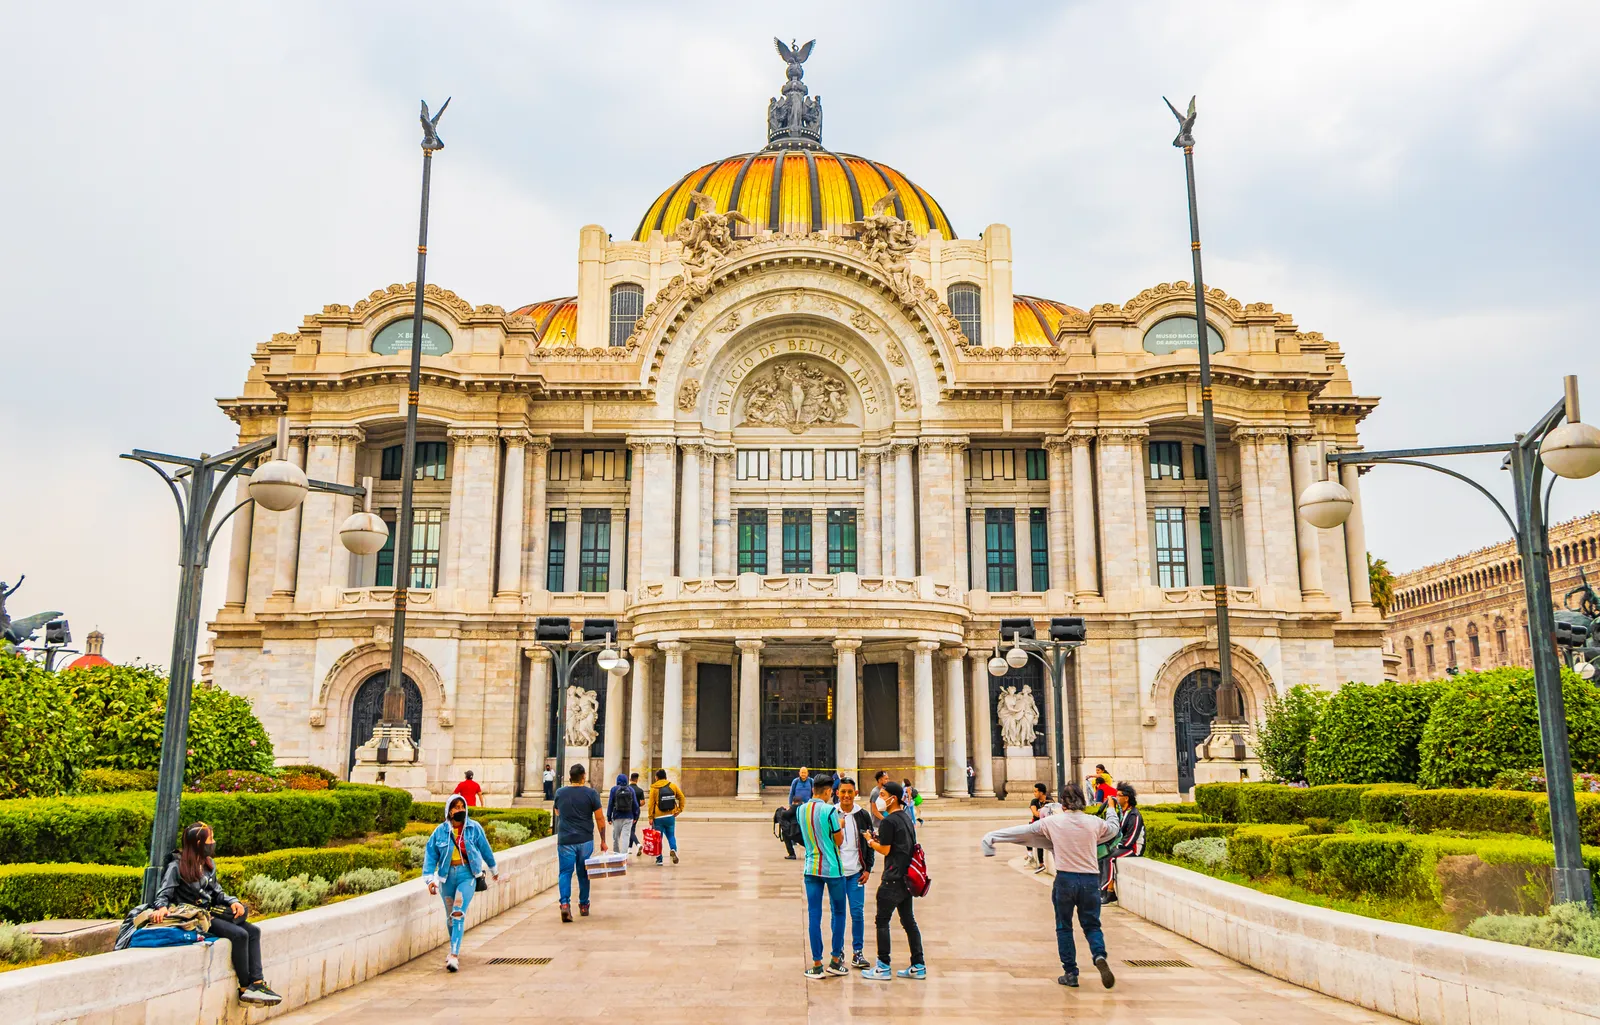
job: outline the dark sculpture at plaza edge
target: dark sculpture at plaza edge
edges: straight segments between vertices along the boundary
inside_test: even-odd
[[[781,96],[770,99],[768,115],[769,148],[780,142],[793,146],[820,148],[820,133],[822,118],[821,96],[811,98],[803,81],[803,64],[811,54],[815,39],[801,46],[784,44],[780,39],[774,38],[775,47],[787,64],[787,78],[781,89]]]
[[[25,578],[25,574],[8,588],[4,581],[0,581],[0,653],[13,653],[16,647],[29,641],[37,631],[63,614],[57,611],[44,612],[14,620],[7,609],[6,602],[21,586]]]

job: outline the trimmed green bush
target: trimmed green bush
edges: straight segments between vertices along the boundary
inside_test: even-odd
[[[91,740],[87,718],[73,702],[70,690],[61,684],[59,676],[20,656],[0,653],[0,798],[50,797],[72,791],[82,770],[90,767]]]
[[[1317,723],[1327,704],[1329,694],[1300,683],[1292,687],[1280,698],[1269,699],[1263,721],[1258,725],[1257,749],[1263,768],[1271,780],[1279,782],[1306,782],[1308,748]]]
[[[0,962],[19,964],[39,957],[43,946],[42,941],[35,935],[17,925],[0,920]]]
[[[335,880],[333,890],[335,894],[358,894],[372,892],[398,884],[401,880],[401,873],[395,869],[361,868],[344,873]]]
[[[1451,830],[1521,834],[1531,836],[1540,835],[1538,810],[1549,805],[1547,795],[1513,791],[1478,789],[1420,790],[1407,793],[1400,801],[1404,824],[1418,832],[1429,833],[1447,829]]]
[[[1227,837],[1238,827],[1232,823],[1184,821],[1176,816],[1153,813],[1141,808],[1146,830],[1146,852],[1154,856],[1168,856],[1178,842],[1207,837]]]
[[[287,779],[294,776],[307,776],[314,777],[323,781],[329,789],[336,788],[341,782],[337,774],[320,766],[305,764],[277,766],[277,771],[281,778]]]
[[[1539,916],[1509,915],[1486,915],[1471,923],[1466,930],[1468,936],[1542,949],[1600,957],[1600,918],[1581,902],[1553,906],[1548,914]]]
[[[1313,785],[1400,782],[1416,782],[1420,757],[1419,747],[1433,704],[1440,694],[1438,685],[1431,683],[1410,684],[1388,683],[1374,685],[1347,683],[1327,701],[1307,747],[1307,781]]]
[[[488,826],[489,839],[496,850],[512,847],[528,842],[532,837],[532,831],[527,827],[515,822],[504,820],[494,820]]]
[[[1478,673],[1463,673],[1450,682],[1434,705],[1420,747],[1421,760],[1417,781],[1427,788],[1487,787],[1503,772],[1542,763],[1535,691],[1531,669],[1505,668]],[[1600,769],[1600,696],[1592,685],[1563,668],[1562,685],[1573,769],[1582,773]]]
[[[515,822],[528,828],[535,840],[551,834],[550,813],[542,809],[520,808],[498,808],[478,807],[470,810],[470,815],[486,827],[493,821],[504,821]],[[438,802],[415,802],[410,807],[409,813],[411,821],[434,823],[444,822],[445,804]]]
[[[1204,837],[1179,842],[1173,846],[1171,854],[1175,859],[1200,865],[1207,869],[1220,868],[1228,863],[1228,842],[1226,838],[1218,837]]]
[[[1261,824],[1240,826],[1227,839],[1228,859],[1230,866],[1235,870],[1253,877],[1265,875],[1271,872],[1273,863],[1273,848],[1277,841],[1308,834],[1310,828],[1297,824]]]
[[[141,896],[143,870],[135,867],[70,864],[33,864],[0,866],[0,919],[17,922],[30,922],[53,918],[120,918]]]
[[[1199,784],[1192,789],[1196,806],[1207,820],[1215,822],[1238,822],[1238,800],[1243,784]]]
[[[196,780],[189,788],[192,792],[203,793],[276,793],[286,789],[285,785],[275,777],[251,771],[229,769],[211,773]]]
[[[302,874],[282,880],[275,880],[265,875],[252,876],[244,885],[243,895],[255,908],[264,913],[284,913],[304,909],[321,903],[332,892],[332,884],[320,876],[312,877]]]
[[[333,795],[341,801],[357,800],[357,794],[374,793],[380,798],[373,825],[366,828],[383,833],[401,832],[407,822],[417,817],[411,813],[415,803],[410,792],[399,788],[371,784],[339,783]],[[548,820],[548,812],[537,812],[542,815]],[[443,821],[441,805],[441,815],[437,821]]]
[[[324,848],[294,848],[243,857],[216,859],[218,879],[226,890],[236,892],[252,877],[261,875],[280,880],[297,875],[314,875],[326,878],[336,878],[348,872],[360,869],[379,869],[400,870],[410,867],[408,855],[404,849],[390,845],[381,846],[374,844]]]
[[[136,866],[146,864],[155,798],[154,793],[128,793],[57,798],[46,798],[0,801],[0,863],[89,863]]]
[[[88,794],[132,792],[155,792],[158,782],[157,770],[130,770],[91,768],[80,774],[76,788],[78,794]]]

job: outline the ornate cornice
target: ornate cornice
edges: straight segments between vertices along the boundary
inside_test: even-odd
[[[448,427],[446,431],[447,437],[453,441],[473,443],[478,442],[496,441],[500,436],[500,429],[492,427],[476,427],[465,426],[461,427]]]
[[[1113,425],[1100,427],[1095,431],[1099,438],[1109,440],[1119,440],[1125,443],[1141,440],[1148,437],[1150,432],[1148,427],[1141,425]]]

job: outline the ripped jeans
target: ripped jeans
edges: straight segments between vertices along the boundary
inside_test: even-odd
[[[450,868],[439,888],[447,916],[451,955],[459,955],[467,911],[475,894],[475,878],[464,863]]]

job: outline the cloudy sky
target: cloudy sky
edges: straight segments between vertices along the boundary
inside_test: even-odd
[[[436,163],[429,277],[472,302],[511,306],[575,291],[577,229],[590,222],[627,237],[654,196],[694,165],[762,145],[765,105],[783,78],[770,38],[819,39],[806,79],[826,103],[825,142],[896,165],[933,193],[966,238],[997,221],[1013,227],[1016,289],[1085,307],[1190,275],[1181,160],[1161,96],[1200,96],[1197,148],[1208,281],[1244,301],[1268,301],[1341,344],[1358,391],[1384,400],[1363,431],[1369,448],[1493,441],[1525,427],[1559,396],[1561,374],[1588,371],[1600,206],[1593,182],[1600,4],[1518,2],[1112,3],[982,6],[969,3],[641,4],[42,4],[5,0],[0,76],[7,105],[0,285],[7,320],[0,431],[0,580],[29,576],[11,611],[66,610],[79,638],[99,624],[113,659],[168,660],[176,573],[173,505],[151,472],[115,457],[133,446],[185,453],[225,450],[235,437],[214,398],[238,392],[252,346],[322,307],[413,276],[419,98],[455,97],[441,129],[449,147]],[[1394,467],[1364,479],[1371,550],[1402,570],[1503,538],[1504,525],[1482,499],[1442,477]],[[1554,498],[1557,519],[1600,507],[1600,484],[1560,484]],[[206,607],[220,603],[226,558],[217,553]],[[1600,372],[1588,379],[1590,420],[1600,420]],[[1504,491],[1493,459],[1476,468]]]

